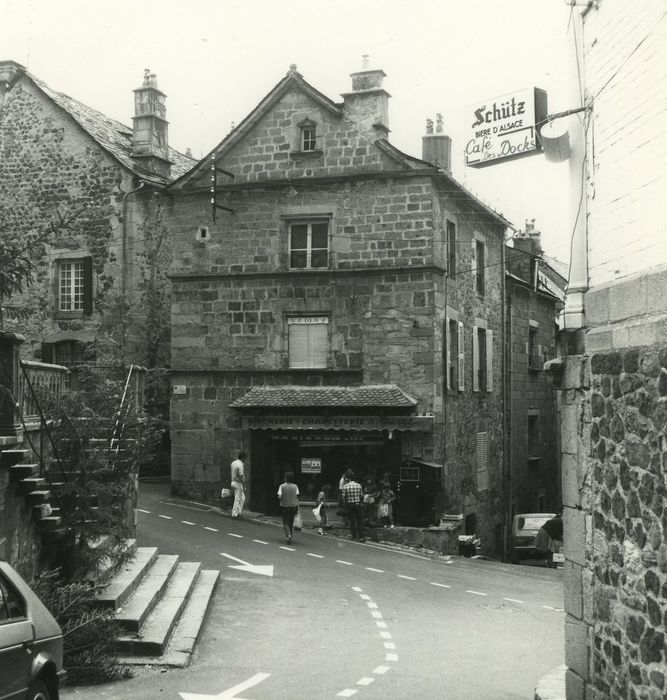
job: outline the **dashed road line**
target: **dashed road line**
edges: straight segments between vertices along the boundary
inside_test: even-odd
[[[174,519],[170,516],[162,514],[158,514],[158,517],[165,519]]]
[[[481,596],[485,596],[489,595],[487,593],[471,590],[467,590],[464,592],[469,593],[475,595]]]
[[[244,536],[239,534],[233,533],[226,533],[230,536],[235,538],[239,538],[240,539],[244,537]]]
[[[369,685],[375,681],[375,679],[371,677],[364,677],[359,680],[355,683],[358,685],[364,686],[368,686]]]
[[[280,546],[279,548],[283,550],[292,552],[297,551],[293,548],[292,548],[285,546]]]
[[[386,661],[390,661],[394,662],[398,661],[398,654],[392,653],[387,653],[385,659]]]
[[[336,560],[336,564],[337,563],[348,566],[352,566],[355,565],[351,562],[343,560]]]
[[[138,511],[142,513],[149,514],[152,512],[144,509],[138,508],[137,509]]]
[[[344,690],[338,693],[337,696],[344,697],[350,697],[356,694],[359,691],[356,689],[344,689]]]
[[[503,600],[519,604],[524,604],[525,601],[520,600],[506,597],[504,597]]]
[[[449,585],[436,582],[432,582],[429,584],[433,586],[440,587],[449,589],[452,587]]]
[[[262,540],[256,539],[251,540],[256,543],[264,545],[268,545],[268,542]]]
[[[191,526],[195,526],[195,523],[188,521],[179,521],[183,524],[185,524]]]
[[[369,567],[365,567],[366,570],[377,573],[386,573],[384,572],[386,571],[375,568]]]
[[[390,667],[384,665],[380,665],[373,670],[373,673],[379,675],[385,674],[390,668]]]
[[[219,530],[218,529],[206,526],[205,525],[203,529],[214,532],[219,532]]]
[[[403,579],[408,580],[415,581],[418,580],[414,577],[409,576],[400,574],[398,574],[397,577]]]
[[[307,556],[313,557],[314,558],[323,559],[324,557],[325,556],[314,553],[307,553]]]

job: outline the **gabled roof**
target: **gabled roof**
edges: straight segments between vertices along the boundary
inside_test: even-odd
[[[64,94],[54,90],[41,80],[27,71],[21,71],[28,79],[54,103],[64,111],[105,150],[123,166],[143,179],[162,184],[181,176],[195,165],[197,161],[169,147],[169,158],[172,163],[170,180],[144,169],[141,164],[132,158],[132,129],[113,119]]]
[[[210,167],[210,159],[213,154],[221,155],[228,151],[244,137],[285,93],[296,87],[306,94],[335,117],[342,118],[343,114],[341,107],[306,81],[301,74],[296,71],[296,67],[292,66],[286,75],[235,128],[192,169],[172,185],[181,186]]]
[[[375,408],[414,408],[418,402],[394,384],[386,385],[367,385],[351,387],[332,386],[328,387],[315,387],[292,385],[273,387],[255,387],[229,405],[233,408],[299,408],[308,407]]]

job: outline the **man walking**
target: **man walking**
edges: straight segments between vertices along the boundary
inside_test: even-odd
[[[342,500],[345,507],[350,525],[352,539],[359,541],[365,541],[363,526],[363,490],[361,485],[355,481],[354,474],[348,470],[349,475],[349,479],[342,489]]]
[[[240,451],[236,459],[231,462],[231,487],[234,493],[234,501],[232,511],[232,517],[236,518],[240,517],[243,507],[245,499],[245,492],[244,490],[245,484],[244,461],[247,455],[245,451]]]

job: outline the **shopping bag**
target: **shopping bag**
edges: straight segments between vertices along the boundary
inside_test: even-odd
[[[297,512],[294,521],[293,526],[295,530],[300,531],[302,528],[302,521],[301,517],[300,512]]]
[[[318,522],[321,522],[322,518],[321,517],[321,510],[322,504],[321,502],[318,506],[312,509],[312,512]]]

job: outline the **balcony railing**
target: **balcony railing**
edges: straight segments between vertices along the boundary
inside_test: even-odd
[[[69,371],[65,366],[29,361],[22,361],[23,372],[18,374],[17,400],[19,404],[23,420],[27,422],[39,420],[40,413],[38,403],[38,399],[44,396],[57,399],[67,390],[69,383]]]

